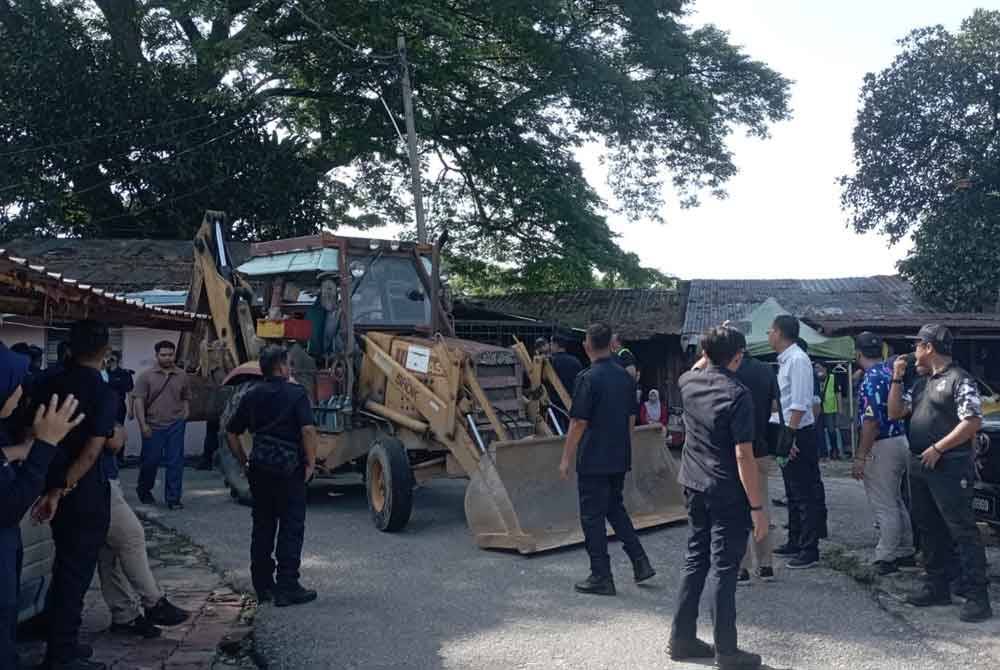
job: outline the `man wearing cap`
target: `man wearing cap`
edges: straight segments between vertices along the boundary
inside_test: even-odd
[[[909,462],[909,447],[903,422],[890,418],[888,411],[888,396],[893,374],[889,365],[881,360],[883,339],[872,332],[863,332],[856,339],[856,357],[858,364],[865,372],[860,388],[857,414],[860,428],[860,443],[852,471],[853,478],[864,481],[865,490],[878,523],[879,540],[875,550],[875,572],[882,576],[897,572],[899,567],[911,567],[915,565],[913,539],[909,514],[902,496],[902,483],[907,474]]]
[[[931,324],[920,329],[915,348],[916,364],[931,371],[918,395],[905,395],[903,388],[906,361],[902,356],[894,366],[889,402],[890,417],[900,419],[909,414],[910,474],[912,510],[920,532],[927,576],[922,588],[907,598],[909,604],[919,607],[951,604],[948,566],[954,542],[958,552],[960,572],[960,592],[966,599],[958,617],[963,621],[980,622],[991,617],[985,552],[975,520],[972,504],[974,474],[973,443],[982,421],[981,399],[974,378],[952,360],[953,336],[943,325]]]

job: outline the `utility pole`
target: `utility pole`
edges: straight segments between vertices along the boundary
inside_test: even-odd
[[[425,245],[427,238],[422,195],[421,179],[419,158],[417,148],[415,125],[412,100],[412,94],[408,63],[406,55],[406,45],[404,35],[399,35],[397,39],[397,45],[402,73],[402,94],[403,98],[408,149],[412,183],[412,191],[415,207],[418,242]]]

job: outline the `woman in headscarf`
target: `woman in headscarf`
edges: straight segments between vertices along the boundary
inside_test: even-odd
[[[667,410],[664,403],[661,402],[658,390],[653,389],[648,392],[647,401],[642,404],[640,408],[640,425],[659,424],[665,424],[667,416]]]
[[[54,395],[47,407],[43,405],[37,409],[32,427],[35,437],[33,444],[24,446],[0,445],[0,668],[18,668],[15,638],[18,615],[18,595],[22,557],[22,550],[19,524],[22,518],[41,493],[49,464],[55,453],[56,446],[70,430],[83,420],[83,414],[72,419],[78,403],[73,396],[67,396],[60,407]],[[17,407],[23,392],[21,385],[28,373],[29,361],[26,357],[12,352],[0,343],[0,419],[7,419]]]

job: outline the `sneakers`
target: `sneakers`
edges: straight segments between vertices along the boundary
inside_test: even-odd
[[[284,607],[309,603],[316,600],[318,595],[315,590],[306,589],[297,583],[294,587],[288,588],[278,588],[273,592],[274,603],[276,607]]]
[[[160,637],[162,631],[143,616],[140,616],[131,622],[126,624],[112,623],[110,630],[112,633],[137,636],[146,639],[152,639]]]
[[[775,577],[773,567],[769,566],[765,566],[757,569],[755,573],[758,579],[764,582],[770,582],[774,581]]]
[[[993,613],[987,596],[981,596],[976,598],[970,598],[962,605],[959,615],[959,619],[964,622],[975,623],[985,621],[991,618]]]
[[[616,590],[612,576],[600,577],[592,574],[585,580],[574,585],[574,589],[578,592],[588,594],[612,596],[616,595]]]
[[[164,597],[157,602],[155,606],[146,610],[145,617],[149,622],[155,625],[169,627],[179,625],[187,621],[190,615],[188,612],[172,604]]]
[[[715,654],[714,646],[696,638],[690,639],[681,639],[671,638],[668,644],[668,654],[670,659],[676,661],[681,661],[689,659],[702,659],[713,658]]]
[[[875,561],[873,565],[875,574],[879,576],[886,576],[895,573],[899,571],[896,561]]]
[[[773,550],[773,555],[784,556],[797,556],[801,551],[798,547],[786,543]]]
[[[715,667],[721,670],[755,670],[761,667],[762,660],[759,655],[737,649],[734,653],[716,656]]]
[[[652,566],[648,557],[644,556],[633,563],[634,576],[634,580],[637,584],[645,581],[651,578],[657,574],[655,570]]]
[[[818,564],[818,555],[801,553],[790,560],[786,565],[787,568],[792,569],[806,569],[814,567]]]
[[[749,571],[745,569],[741,569],[738,575],[737,582],[737,586],[744,586],[750,584],[750,575]]]
[[[945,588],[943,589],[935,587],[929,583],[925,583],[917,592],[911,594],[906,598],[906,602],[911,605],[917,607],[942,606],[951,605],[951,598],[949,589]]]
[[[139,500],[142,504],[149,505],[154,505],[156,501],[151,492],[137,489],[136,492]]]
[[[182,502],[179,501],[175,502],[168,503],[168,509],[171,511],[177,511],[184,510],[184,506]]]

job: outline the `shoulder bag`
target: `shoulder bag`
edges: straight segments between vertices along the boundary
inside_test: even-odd
[[[767,432],[768,452],[775,457],[784,458],[788,458],[795,439],[794,431],[786,425],[783,414],[780,397],[777,399],[779,424],[769,423]]]
[[[303,463],[301,443],[285,440],[262,432],[277,426],[290,412],[294,408],[294,404],[288,404],[275,421],[264,427],[252,430],[252,449],[250,457],[250,468],[277,476],[290,476],[296,473]]]

